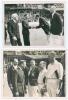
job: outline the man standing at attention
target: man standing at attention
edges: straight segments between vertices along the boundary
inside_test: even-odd
[[[12,46],[17,46],[15,45],[22,46],[22,44],[20,38],[19,28],[18,24],[19,18],[17,14],[18,13],[14,13],[11,15],[11,19],[8,21],[7,25],[8,23],[8,31],[10,39],[10,42]]]
[[[60,38],[62,34],[62,22],[60,14],[56,12],[56,7],[54,6],[53,5],[50,9],[50,38],[49,38],[51,46],[53,44],[59,43],[58,44],[62,44],[61,43]],[[60,41],[60,42],[59,42],[59,41]]]
[[[28,85],[29,96],[37,96],[37,86],[38,88],[37,84],[38,85],[37,81],[39,73],[39,69],[38,68],[35,64],[35,60],[31,60],[30,63],[30,69],[28,75],[28,81],[29,87]]]
[[[55,59],[55,52],[51,52],[49,55],[49,66],[48,64],[46,79],[47,77],[47,90],[50,97],[55,97],[59,94],[62,84],[63,72],[63,68],[62,64]]]
[[[28,23],[27,14],[24,14],[24,17],[22,23],[22,31],[24,43],[25,46],[30,46],[30,37],[29,28],[30,28]]]

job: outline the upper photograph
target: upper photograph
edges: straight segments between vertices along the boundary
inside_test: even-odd
[[[47,4],[4,4],[4,45],[7,46],[42,46],[53,47],[62,46],[63,48],[64,44],[64,4],[62,3],[47,3],[49,4],[45,3]]]

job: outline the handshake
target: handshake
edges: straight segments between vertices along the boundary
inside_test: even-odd
[[[16,40],[18,39],[14,36],[13,35],[13,40],[17,41]]]

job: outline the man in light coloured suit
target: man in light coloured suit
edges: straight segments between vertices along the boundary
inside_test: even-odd
[[[49,64],[47,70],[47,76],[46,74],[47,80],[47,90],[50,97],[55,97],[59,95],[62,84],[63,74],[63,68],[62,64],[55,59],[55,52],[51,52],[49,55]]]
[[[39,64],[40,70],[38,78],[38,90],[39,96],[47,96],[48,97],[49,96],[47,92],[46,83],[46,75],[47,71],[46,66],[46,62],[42,61],[41,60]]]

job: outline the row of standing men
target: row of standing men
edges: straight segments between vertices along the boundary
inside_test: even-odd
[[[18,62],[18,59],[14,59],[14,62],[9,65],[8,66],[7,77],[8,75],[8,81],[9,87],[10,87],[13,94],[13,96],[17,97],[18,96],[26,96],[24,95],[28,94],[28,96],[50,96],[54,97],[59,96],[64,96],[63,91],[64,93],[64,84],[63,80],[64,76],[63,71],[63,65],[55,59],[55,55],[52,53],[53,54],[49,55],[49,62],[48,67],[47,65],[45,61],[40,61],[38,68],[35,64],[35,60],[31,60],[30,63],[30,67],[27,67],[26,65],[26,61],[24,60],[20,60],[22,61]],[[47,67],[46,69],[46,65]]]

